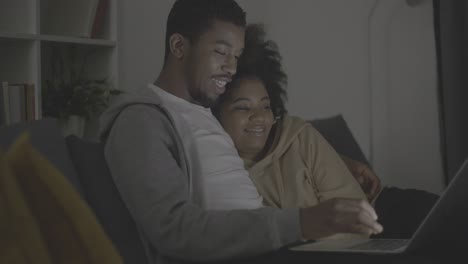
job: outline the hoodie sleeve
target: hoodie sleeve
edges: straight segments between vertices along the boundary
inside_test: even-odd
[[[208,261],[257,255],[280,248],[285,245],[299,240],[301,236],[298,209],[281,210],[268,207],[254,210],[216,211],[206,211],[190,202],[188,178],[181,169],[179,154],[176,145],[176,132],[165,114],[156,108],[142,105],[128,106],[116,120],[106,140],[105,153],[106,159],[116,185],[123,199],[139,227],[155,251],[161,255],[195,261]]]
[[[310,174],[317,190],[317,198],[322,202],[337,197],[346,198],[367,199],[359,184],[348,169],[339,155],[320,133],[309,124],[300,134],[299,136],[303,149],[301,153],[311,173]]]

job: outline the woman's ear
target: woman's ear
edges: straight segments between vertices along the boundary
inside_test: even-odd
[[[274,116],[273,123],[272,122],[273,125],[277,123],[277,120],[281,119],[280,118],[280,116]]]
[[[169,41],[169,45],[170,51],[173,56],[178,59],[182,59],[184,56],[186,52],[187,46],[187,39],[183,36],[181,34],[175,33],[170,36]]]

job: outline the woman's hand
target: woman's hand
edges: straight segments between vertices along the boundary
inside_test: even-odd
[[[382,187],[381,186],[381,182],[378,176],[374,173],[370,167],[363,163],[350,158],[343,155],[340,155],[342,159],[352,174],[356,179],[361,186],[369,201],[373,201],[380,192]]]

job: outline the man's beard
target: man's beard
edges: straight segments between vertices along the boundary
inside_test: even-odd
[[[207,94],[202,92],[201,89],[196,89],[196,90],[190,93],[192,98],[195,102],[195,103],[200,105],[206,108],[210,108],[215,105],[216,102],[218,98],[209,98]]]

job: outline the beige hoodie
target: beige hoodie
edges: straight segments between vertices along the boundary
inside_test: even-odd
[[[316,129],[309,123],[299,118],[285,115],[278,123],[274,140],[271,148],[265,157],[256,163],[251,161],[244,160],[251,177],[259,192],[263,196],[265,205],[280,208],[309,207],[332,198],[352,198],[367,199],[359,184],[352,175],[338,154]]]

